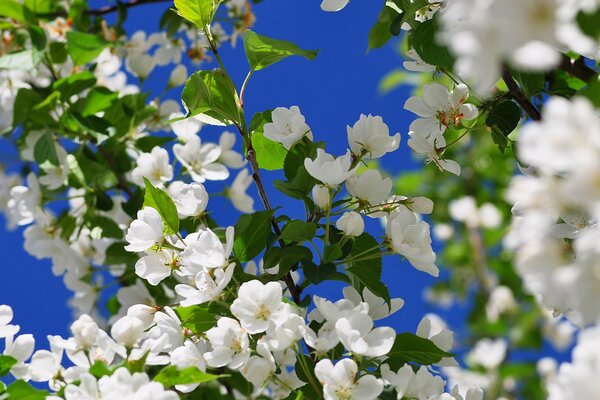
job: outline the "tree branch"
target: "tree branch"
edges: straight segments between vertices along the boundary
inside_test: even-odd
[[[98,145],[97,148],[99,152],[109,165],[116,177],[118,182],[118,187],[122,190],[127,193],[130,198],[134,195],[127,183],[124,177],[119,171],[115,161],[111,154],[101,145]]]
[[[511,96],[525,111],[533,120],[537,121],[541,120],[541,114],[539,110],[535,107],[521,90],[506,66],[503,66],[502,75],[502,79],[506,84],[508,88],[509,92]]]
[[[118,5],[114,5],[101,7],[97,9],[86,10],[85,14],[92,16],[100,16],[112,13],[118,11]],[[130,8],[147,4],[158,3],[163,3],[172,2],[172,0],[132,0],[123,4],[123,7]],[[62,10],[51,15],[57,17],[60,16],[66,16],[68,13]]]
[[[582,57],[576,60],[572,60],[571,58],[563,54],[559,68],[560,69],[578,78],[583,81],[587,82],[591,80],[597,76],[597,71],[585,65],[584,58]]]

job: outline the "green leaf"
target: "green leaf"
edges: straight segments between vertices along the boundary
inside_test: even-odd
[[[236,104],[236,95],[227,79],[219,69],[211,71],[199,71],[191,75],[186,82],[185,86],[182,93],[182,99],[187,111],[186,117],[198,116],[197,118],[208,124],[215,125],[230,125],[241,120]]]
[[[197,367],[190,367],[180,370],[175,366],[169,366],[164,368],[155,376],[153,380],[162,384],[166,387],[172,387],[176,385],[183,384],[205,383],[219,379],[229,375],[216,375],[200,371]]]
[[[175,0],[174,4],[180,16],[193,23],[198,27],[203,30],[210,25],[218,7],[222,0]]]
[[[256,113],[251,120],[250,128],[252,145],[255,151],[258,164],[261,169],[270,170],[278,170],[284,167],[285,158],[288,152],[283,146],[282,144],[272,141],[264,136],[264,125],[272,121],[270,110],[264,112]]]
[[[114,371],[107,366],[106,364],[101,361],[98,360],[94,362],[94,363],[89,369],[89,373],[95,377],[97,378],[101,378],[103,376],[111,376]]]
[[[514,78],[525,93],[527,97],[532,97],[540,93],[545,87],[546,79],[544,73],[524,72],[511,69],[511,73]]]
[[[24,23],[29,24],[35,25],[37,23],[36,19],[34,15],[28,7],[14,0],[2,0],[0,3],[0,16],[7,17]]]
[[[7,391],[10,400],[44,400],[49,394],[48,392],[43,390],[39,390],[35,388],[28,383],[22,380],[17,380],[9,385]]]
[[[67,48],[65,43],[59,42],[51,42],[49,46],[49,51],[52,62],[56,64],[62,64],[67,60],[68,54]]]
[[[424,22],[418,25],[412,34],[412,43],[415,50],[426,63],[436,66],[446,67],[444,68],[452,69],[454,63],[454,59],[446,47],[439,44],[437,40],[438,25],[437,18],[435,17],[432,19]]]
[[[323,394],[322,387],[314,372],[315,364],[311,357],[305,354],[299,354],[295,366],[295,370],[298,377],[301,380],[308,383],[300,389],[307,399],[323,399]]]
[[[88,63],[95,59],[105,48],[111,46],[111,42],[107,41],[103,38],[97,35],[73,31],[69,31],[67,34],[67,43],[69,52],[75,65],[83,65]]]
[[[423,8],[428,7],[430,3],[426,0],[417,0],[413,2],[412,0],[400,0],[401,4],[401,8],[403,12],[394,19],[390,27],[390,31],[392,35],[397,36],[401,33],[401,28],[404,23],[408,23],[413,30],[420,24],[416,20],[416,13]]]
[[[399,15],[395,7],[391,7],[388,5],[388,1],[385,1],[382,9],[379,14],[376,22],[370,30],[368,38],[368,49],[379,48],[389,41],[392,36],[390,30],[391,25],[393,20]],[[389,3],[401,3],[397,0]]]
[[[384,299],[389,305],[391,301],[387,286],[381,282],[382,268],[382,259],[378,242],[371,236],[367,232],[355,238],[353,246],[348,259],[352,261],[347,262],[347,271],[353,280],[363,285],[376,295]],[[361,288],[357,287],[359,293],[362,292]]]
[[[293,220],[285,225],[280,236],[280,239],[291,241],[298,242],[310,241],[314,236],[316,232],[317,228],[316,224],[312,222],[306,222],[299,220]]]
[[[6,355],[0,355],[0,376],[4,376],[8,374],[10,371],[13,365],[17,363],[16,359],[10,356]]]
[[[577,14],[576,20],[579,26],[583,33],[595,39],[600,38],[600,24],[597,22],[600,21],[600,9],[598,9],[592,13],[588,13],[581,11]]]
[[[101,237],[106,238],[123,239],[123,231],[116,222],[112,219],[108,217],[99,215],[95,215],[87,220],[90,230],[93,229],[99,233]]]
[[[509,100],[508,100],[495,104],[490,111],[486,119],[486,125],[497,128],[506,135],[510,134],[518,125],[521,117],[521,112],[519,106],[515,103]]]
[[[82,116],[86,117],[94,115],[109,108],[118,98],[118,93],[112,91],[104,87],[94,87],[81,101],[81,105],[80,112]]]
[[[97,83],[97,79],[93,73],[89,71],[85,71],[60,79],[53,84],[53,89],[60,92],[62,100],[69,100],[74,95],[79,94],[83,91],[92,87]]]
[[[144,177],[145,189],[145,193],[143,207],[147,206],[156,209],[161,216],[165,224],[166,232],[167,233],[179,234],[179,224],[180,222],[175,204],[168,194],[162,190],[153,186],[148,180],[148,179]]]
[[[58,4],[53,0],[25,0],[25,5],[33,12],[39,14],[46,14],[54,12],[57,8]]]
[[[132,265],[139,259],[136,254],[124,250],[124,247],[128,244],[124,242],[115,242],[108,247],[105,254],[105,260],[104,264],[109,265],[117,265],[121,264]]]
[[[179,317],[182,323],[182,326],[191,330],[196,335],[200,335],[215,326],[216,322],[216,317],[215,313],[211,311],[207,305],[195,305],[193,306],[176,308],[175,311]]]
[[[330,279],[337,274],[336,265],[331,263],[326,264],[318,265],[312,262],[307,262],[302,264],[302,270],[306,279],[313,284],[318,284],[326,280]]]
[[[291,247],[286,247],[282,250],[281,255],[279,262],[279,271],[278,275],[281,276],[288,272],[290,269],[301,262],[312,261],[313,257],[313,253],[307,247],[299,246],[289,246]]]
[[[0,57],[0,69],[15,70],[30,71],[34,70],[37,66],[42,60],[43,56],[43,52],[36,49],[29,49],[9,54]]]
[[[44,133],[37,141],[34,147],[34,158],[37,163],[41,166],[50,165],[54,166],[58,166],[59,164],[58,156],[56,150],[56,145],[54,139],[50,133]]]
[[[303,57],[309,60],[313,60],[318,55],[318,50],[303,50],[293,43],[287,41],[274,39],[260,35],[250,30],[246,30],[243,36],[244,47],[247,59],[252,70],[258,71],[278,62],[287,57],[296,55]]]
[[[395,371],[407,363],[412,362],[424,365],[429,365],[437,363],[446,357],[451,357],[454,355],[444,351],[437,347],[433,342],[429,340],[410,333],[402,333],[397,335],[393,346],[390,352],[388,353],[386,363]]]
[[[246,214],[241,216],[236,224],[235,229],[234,252],[237,259],[241,262],[249,261],[255,258],[266,247],[268,238],[271,231],[271,224],[273,216],[273,210],[262,211],[251,214]]]

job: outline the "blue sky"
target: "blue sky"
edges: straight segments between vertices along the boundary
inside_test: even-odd
[[[408,126],[413,116],[402,108],[409,93],[406,88],[394,91],[384,96],[377,92],[377,86],[383,75],[401,63],[400,57],[390,45],[367,53],[367,40],[369,29],[377,18],[378,8],[373,6],[373,1],[355,0],[341,13],[325,13],[320,10],[319,0],[265,0],[253,7],[258,19],[253,29],[258,33],[280,39],[290,40],[307,49],[321,49],[319,56],[312,63],[301,58],[290,58],[254,75],[245,95],[245,108],[249,118],[253,113],[281,106],[298,105],[314,133],[315,140],[326,141],[328,153],[341,154],[347,149],[346,125],[354,123],[362,113],[382,116],[392,132],[400,132],[402,136],[400,150],[383,158],[382,163],[386,169],[395,173],[421,167],[421,162],[415,162],[406,144]],[[49,334],[69,335],[70,312],[66,305],[69,292],[65,289],[61,278],[52,276],[49,260],[35,260],[23,250],[22,229],[11,232],[4,230],[4,220],[0,218],[0,254],[4,255],[0,285],[0,304],[11,304],[15,312],[15,322],[21,325],[22,333],[33,333],[43,347],[48,345],[43,337]],[[432,310],[422,301],[422,289],[435,281],[426,274],[416,270],[396,256],[386,259],[384,266],[384,281],[389,285],[392,296],[405,298],[405,308],[385,322],[399,331],[414,331],[421,317]],[[129,34],[139,29],[155,31],[162,13],[170,3],[142,6],[131,9],[126,27]],[[240,41],[236,49],[226,45],[221,52],[224,62],[235,81],[241,84],[248,68]],[[208,207],[222,224],[234,224],[236,218],[229,213],[230,207],[223,198],[212,197]],[[165,70],[153,72],[143,89],[160,93],[168,76]],[[288,199],[275,190],[269,182],[280,177],[277,173],[264,173],[272,204],[276,206],[289,203]],[[316,292],[334,299],[341,297],[342,284],[328,284]],[[0,161],[12,160],[16,153],[7,142],[0,140]],[[200,132],[204,140],[218,142],[218,135],[224,129],[208,128]],[[456,328],[464,312],[456,311],[447,316]],[[370,229],[379,235],[384,234],[377,221],[370,221]],[[209,185],[209,191],[222,189],[223,183]],[[178,99],[179,91],[174,89],[168,96]],[[107,4],[103,1],[91,1],[95,5]],[[257,198],[256,193],[253,187],[250,192]],[[256,208],[261,209],[257,199]]]

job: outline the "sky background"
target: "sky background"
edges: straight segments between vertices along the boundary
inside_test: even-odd
[[[344,154],[347,147],[346,124],[354,125],[361,113],[381,115],[392,133],[400,132],[402,137],[400,149],[382,159],[384,168],[395,173],[422,167],[422,162],[416,161],[406,143],[408,127],[414,116],[403,109],[404,102],[410,95],[409,88],[404,87],[382,96],[377,89],[380,80],[388,72],[401,64],[401,58],[394,50],[394,44],[367,53],[368,31],[376,20],[379,9],[372,0],[355,0],[340,13],[325,13],[319,8],[320,0],[265,0],[253,7],[257,20],[253,29],[258,33],[275,38],[289,40],[306,49],[321,49],[315,61],[292,57],[253,75],[245,96],[245,109],[249,119],[254,113],[278,107],[299,106],[313,132],[315,140],[327,142],[327,151],[336,155]],[[21,333],[32,333],[39,341],[37,347],[47,347],[45,336],[51,334],[68,336],[71,315],[66,303],[70,293],[65,288],[61,278],[52,275],[49,260],[37,260],[23,250],[22,229],[6,232],[4,218],[0,217],[0,246],[2,277],[0,281],[0,304],[11,304],[15,313],[14,323],[21,325]],[[383,279],[389,286],[392,297],[402,297],[406,302],[403,309],[384,322],[399,332],[414,332],[420,319],[425,313],[435,311],[422,300],[422,290],[436,280],[395,257],[385,258]],[[143,5],[130,10],[125,27],[129,35],[140,29],[150,32],[158,30],[158,20],[171,3]],[[225,65],[239,87],[249,69],[239,41],[236,49],[226,44],[221,52]],[[210,197],[209,210],[221,225],[236,223],[237,215],[232,213],[230,203],[221,197]],[[272,187],[271,180],[280,178],[281,174],[265,172],[264,177],[272,205],[288,205],[291,201]],[[143,88],[159,94],[168,78],[168,70],[156,70],[145,83]],[[460,337],[466,307],[462,306],[440,315],[447,320]],[[0,140],[0,160],[14,170],[15,149],[5,141]],[[341,297],[343,284],[333,283],[318,288],[317,293],[335,300]],[[222,128],[209,127],[201,131],[202,140],[217,142]],[[369,221],[368,230],[380,236],[384,233],[378,221]],[[207,184],[209,193],[222,190],[223,182]],[[171,91],[168,97],[179,99],[180,89]],[[107,1],[92,1],[92,5],[106,5]],[[252,186],[250,192],[258,200],[256,190]],[[257,200],[254,207],[259,211],[262,204]],[[291,210],[301,210],[300,203]],[[398,193],[412,196],[418,193]]]

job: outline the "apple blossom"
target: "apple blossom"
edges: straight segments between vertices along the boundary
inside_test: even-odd
[[[143,177],[147,178],[154,186],[161,186],[165,183],[170,181],[173,177],[173,169],[169,162],[169,155],[165,149],[158,147],[154,147],[150,153],[142,153],[137,159],[137,165],[132,172],[132,178],[138,185],[143,185]]]
[[[336,222],[336,227],[343,232],[346,236],[350,236],[355,237],[360,236],[364,231],[364,222],[361,216],[357,212],[351,211],[343,214]]]
[[[178,214],[181,217],[187,217],[198,216],[206,209],[209,197],[206,190],[202,184],[194,182],[187,184],[180,181],[173,181],[168,188],[168,192],[173,200],[177,208]]]
[[[300,141],[305,136],[312,140],[312,133],[305,121],[305,117],[301,114],[300,110],[297,106],[293,106],[288,109],[283,107],[277,107],[272,111],[271,116],[273,122],[269,122],[264,125],[264,136],[276,142],[280,143],[288,150],[296,143]]]
[[[376,399],[383,390],[383,382],[371,375],[365,375],[357,379],[358,368],[355,362],[351,359],[346,358],[339,361],[334,365],[331,361],[326,359],[318,362],[315,367],[315,374],[323,386],[323,393],[325,400],[343,400],[347,399],[364,400],[369,400]]]
[[[304,161],[304,165],[309,174],[329,187],[333,187],[345,181],[355,173],[358,167],[352,168],[352,156],[350,150],[347,151],[345,155],[335,158],[331,155],[327,153],[322,149],[318,148],[316,158],[313,160],[307,157]]]
[[[231,368],[236,369],[242,366],[250,357],[249,341],[247,333],[239,324],[236,320],[226,317],[222,317],[217,321],[217,325],[205,332],[213,351],[205,352],[204,357],[208,365],[212,367],[221,367],[227,365]]]
[[[151,207],[144,207],[142,210],[138,211],[136,220],[132,221],[127,231],[127,234],[125,238],[130,244],[124,247],[128,251],[135,252],[144,251],[155,245],[160,243],[163,239],[164,223],[158,211]]]

